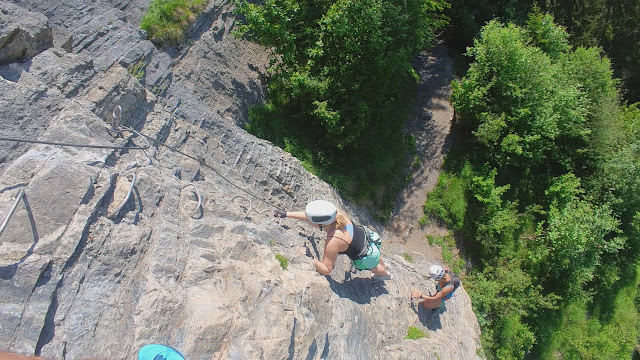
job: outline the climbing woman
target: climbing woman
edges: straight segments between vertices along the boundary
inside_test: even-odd
[[[337,209],[333,203],[323,200],[315,200],[307,204],[304,212],[286,212],[278,210],[273,211],[274,216],[280,218],[290,217],[294,219],[305,220],[313,226],[327,232],[322,262],[314,258],[314,264],[317,271],[324,275],[329,275],[334,267],[338,254],[346,254],[351,260],[353,265],[360,270],[369,270],[373,272],[372,280],[389,280],[393,277],[386,269],[380,253],[380,243],[375,241],[377,234],[367,228],[355,224],[347,217],[345,213]]]
[[[460,285],[460,281],[457,275],[447,268],[437,265],[430,266],[430,275],[436,282],[436,294],[432,296],[424,295],[418,291],[412,290],[411,295],[412,299],[418,298],[422,300],[421,305],[425,308],[434,310],[444,305],[445,301],[450,299],[453,295],[455,291]]]

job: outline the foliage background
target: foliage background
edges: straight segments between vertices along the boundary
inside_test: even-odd
[[[408,117],[415,91],[417,76],[410,63],[417,52],[430,46],[438,29],[447,23],[442,11],[448,4],[441,0],[301,0],[268,0],[261,4],[238,1],[237,10],[245,19],[237,29],[237,33],[272,49],[274,53],[266,105],[251,109],[248,131],[272,142],[299,158],[308,169],[333,185],[354,202],[368,206],[380,220],[391,214],[395,194],[405,180],[405,170],[410,142],[402,132],[402,126]]]
[[[534,9],[522,26],[490,20],[482,29],[467,52],[472,61],[463,80],[453,83],[452,101],[457,112],[456,131],[463,141],[449,153],[437,188],[429,196],[424,210],[430,215],[440,218],[467,239],[467,257],[477,263],[466,283],[483,330],[483,343],[489,358],[504,359],[630,359],[640,333],[638,290],[639,229],[640,209],[637,196],[627,189],[638,186],[638,127],[640,116],[637,106],[618,105],[618,82],[614,78],[610,62],[597,47],[571,47],[566,29],[555,24],[552,16]]]
[[[459,53],[464,52],[465,47],[469,46],[481,27],[492,19],[524,25],[530,12],[537,8],[554,16],[557,23],[565,27],[572,45],[588,47],[599,46],[612,61],[615,77],[622,80],[622,97],[631,104],[640,101],[640,28],[638,24],[640,20],[640,0],[618,0],[614,1],[598,0],[580,0],[576,1],[546,0],[533,1],[527,0],[451,0],[451,9],[449,13],[452,25],[449,29],[448,43],[458,48]]]

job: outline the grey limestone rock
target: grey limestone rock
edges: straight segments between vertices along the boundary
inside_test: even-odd
[[[60,48],[68,52],[72,51],[73,42],[73,38],[71,34],[63,28],[59,27],[52,27],[53,35],[53,47]]]
[[[29,11],[6,1],[0,1],[0,66],[20,61],[25,61],[37,54],[53,46],[53,34],[52,30],[49,26],[47,17],[40,13]]]

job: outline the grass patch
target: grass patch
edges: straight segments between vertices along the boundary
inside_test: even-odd
[[[456,245],[454,237],[450,234],[444,236],[426,235],[427,240],[430,245],[434,245],[441,246],[443,260],[453,272],[459,275],[463,273],[466,264],[464,260],[457,255],[453,250],[456,249]]]
[[[404,339],[415,340],[427,337],[427,336],[422,330],[417,327],[413,326],[410,326],[408,330],[407,335]]]
[[[640,295],[640,277],[637,269],[633,280],[621,286],[620,290],[615,297],[611,298],[603,305],[590,310],[590,304],[584,299],[579,299],[569,304],[562,312],[560,322],[549,337],[550,341],[542,346],[542,351],[538,358],[551,360],[560,357],[567,359],[630,359],[636,345],[640,331],[640,312],[636,303]]]
[[[408,253],[404,252],[406,253],[402,253],[404,254],[402,255],[404,259],[408,262],[413,263],[414,260],[413,260],[412,256]]]
[[[141,24],[141,28],[145,30],[149,39],[155,43],[160,44],[166,43],[172,45],[178,44],[184,39],[187,28],[196,20],[198,15],[205,9],[210,0],[154,0],[150,5],[147,13],[143,18]]]
[[[275,256],[275,257],[278,261],[279,262],[281,267],[283,270],[287,270],[288,265],[289,261],[287,258],[282,255],[278,253]]]
[[[444,262],[448,264],[451,264],[453,260],[453,253],[449,248],[445,246],[446,247],[442,247],[442,257]]]
[[[430,235],[426,235],[427,240],[430,246],[431,245],[436,245],[443,246],[444,243],[445,245],[445,237],[441,236]]]
[[[130,75],[139,80],[142,80],[144,76],[145,72],[145,68],[147,64],[146,62],[142,61],[138,61],[138,62],[128,67],[128,71]]]
[[[462,176],[457,176],[445,171],[441,172],[435,189],[428,194],[427,200],[424,206],[424,211],[426,215],[441,219],[449,227],[456,230],[461,230],[463,226],[467,208],[466,190],[468,187],[465,174],[470,173],[470,169],[467,164],[467,169],[462,171]]]
[[[270,238],[269,242],[270,244],[270,246],[275,246],[277,243],[275,239],[274,238]]]
[[[421,163],[421,161],[418,155],[414,155],[413,162],[411,166],[414,170],[416,170],[420,167]]]

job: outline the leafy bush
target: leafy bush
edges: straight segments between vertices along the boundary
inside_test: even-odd
[[[193,23],[197,17],[207,6],[209,0],[154,0],[150,5],[148,11],[143,18],[141,24],[141,28],[145,30],[149,39],[156,43],[179,44],[184,38],[185,32],[189,25]]]
[[[415,340],[426,337],[428,336],[419,328],[414,326],[410,326],[408,330],[407,335],[404,339]]]
[[[140,61],[128,67],[128,71],[130,75],[139,80],[141,80],[144,76],[145,72],[146,62],[142,61]]]
[[[473,272],[467,279],[465,286],[472,299],[472,305],[482,329],[482,340],[484,348],[489,354],[493,354],[499,359],[521,359],[523,354],[531,349],[534,343],[533,329],[522,320],[526,318],[534,318],[537,313],[542,310],[555,308],[558,298],[553,295],[544,295],[541,286],[535,284],[535,280],[521,268],[522,261],[503,260],[500,265],[495,267],[487,267],[481,272]]]

